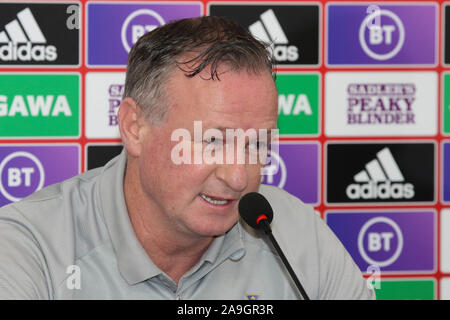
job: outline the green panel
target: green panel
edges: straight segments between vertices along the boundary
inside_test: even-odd
[[[0,137],[79,137],[80,117],[79,85],[80,81],[79,75],[73,74],[0,74]]]
[[[443,129],[444,133],[449,134],[450,134],[450,74],[444,74],[443,87],[444,102],[443,105]]]
[[[276,82],[279,96],[278,99],[279,108],[278,125],[280,135],[319,135],[319,114],[320,78],[318,74],[303,74],[299,73],[285,74],[277,74],[277,78]]]
[[[432,280],[408,280],[404,281],[392,280],[387,281],[380,281],[380,289],[375,289],[377,300],[435,300],[435,282]]]

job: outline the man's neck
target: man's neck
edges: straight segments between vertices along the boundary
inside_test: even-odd
[[[172,228],[165,220],[163,216],[154,213],[160,210],[151,206],[144,195],[137,176],[134,173],[132,167],[127,165],[127,168],[124,179],[124,195],[129,217],[133,228],[137,238],[154,264],[167,274],[177,284],[181,277],[194,266],[197,264],[213,240],[213,237],[194,237],[179,233],[171,232]]]

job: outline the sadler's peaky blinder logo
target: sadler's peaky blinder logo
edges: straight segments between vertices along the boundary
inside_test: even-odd
[[[351,83],[347,89],[348,97],[347,124],[351,125],[366,124],[415,124],[415,115],[413,111],[413,104],[415,100],[416,87],[414,83]]]

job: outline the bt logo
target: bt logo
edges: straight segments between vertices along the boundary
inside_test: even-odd
[[[279,153],[272,150],[270,150],[268,155],[270,159],[270,163],[262,168],[261,177],[262,175],[262,181],[261,183],[270,185],[274,185],[282,188],[286,185],[287,171],[285,163]]]
[[[359,31],[359,41],[362,48],[365,53],[372,58],[380,61],[387,60],[395,56],[401,49],[404,43],[405,37],[405,30],[402,22],[398,16],[391,11],[387,10],[381,10],[377,5],[372,5],[367,8],[368,14],[361,24]]]
[[[367,221],[362,227],[358,236],[358,249],[360,254],[367,263],[381,267],[385,267],[391,265],[397,260],[401,253],[403,248],[403,234],[398,224],[391,219],[386,217],[376,217]]]
[[[4,197],[13,202],[15,202],[42,188],[44,184],[45,176],[44,170],[42,164],[38,158],[29,152],[19,151],[10,154],[0,162],[0,175],[1,179],[0,184],[0,192]]]
[[[149,32],[158,27],[165,24],[164,19],[156,12],[152,10],[148,9],[140,9],[130,14],[125,20],[122,26],[121,33],[121,37],[122,43],[126,51],[129,52],[131,48],[137,41],[141,36],[148,32]]]

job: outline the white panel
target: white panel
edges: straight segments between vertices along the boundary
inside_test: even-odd
[[[440,248],[441,254],[440,256],[441,272],[450,273],[450,209],[446,209],[441,211],[440,218],[440,239],[441,237]]]
[[[438,129],[438,79],[437,72],[422,71],[412,72],[401,71],[397,72],[389,72],[369,71],[365,72],[355,71],[353,72],[327,72],[325,76],[325,99],[324,103],[325,115],[325,134],[330,137],[387,136],[401,137],[414,136],[433,136],[437,134]],[[349,92],[350,86],[356,84],[373,84],[377,85],[387,84],[406,85],[410,87],[415,87],[415,92],[408,92],[407,88],[399,94],[379,93],[371,93],[360,95]],[[399,96],[401,100],[397,103],[401,112],[396,111],[396,100]]]
[[[118,103],[121,97],[117,97],[116,93],[110,92],[111,86],[124,85],[125,81],[125,72],[89,72],[86,76],[86,110],[85,114],[86,124],[86,136],[89,138],[120,138],[118,126],[111,123],[111,117],[117,116],[118,107],[113,108],[115,104]]]

